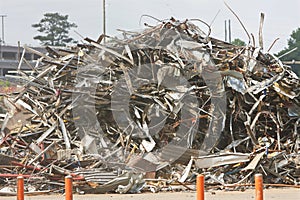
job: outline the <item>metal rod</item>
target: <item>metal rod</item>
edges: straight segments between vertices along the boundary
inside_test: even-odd
[[[285,64],[289,65],[294,64],[299,65],[300,64],[300,60],[298,61],[294,60],[290,60],[292,61],[282,61],[283,64]]]
[[[264,13],[261,13],[260,21],[259,32],[259,45],[261,48],[262,50],[263,48],[263,32],[262,34],[263,29],[264,17]]]

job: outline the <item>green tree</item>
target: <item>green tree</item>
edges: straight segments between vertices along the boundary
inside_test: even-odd
[[[66,46],[66,44],[71,43],[76,43],[76,42],[73,38],[69,37],[69,32],[72,28],[76,28],[78,26],[74,23],[70,23],[68,20],[68,15],[61,15],[58,13],[46,13],[42,19],[36,24],[32,24],[32,27],[37,29],[38,32],[42,33],[42,35],[37,35],[32,39],[39,40],[42,45],[61,46]]]
[[[288,40],[288,47],[279,52],[276,56],[280,56],[294,49],[294,48],[298,48],[292,52],[287,54],[280,58],[283,61],[290,61],[294,60],[296,61],[300,61],[300,28],[297,28],[297,29],[293,31]],[[292,65],[293,68],[296,73],[300,76],[300,65]]]
[[[237,38],[235,39],[234,39],[231,43],[238,46],[246,46],[246,43],[243,41]]]

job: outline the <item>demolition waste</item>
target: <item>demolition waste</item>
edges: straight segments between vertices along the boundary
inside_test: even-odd
[[[148,26],[141,32],[122,31],[122,38],[102,36],[96,41],[86,38],[84,43],[71,48],[59,48],[46,47],[47,53],[39,52],[25,46],[16,75],[8,75],[9,80],[18,85],[19,91],[2,97],[7,113],[3,113],[0,141],[0,195],[14,194],[16,190],[16,177],[21,173],[25,178],[25,193],[64,193],[64,177],[70,174],[73,178],[75,191],[79,193],[134,193],[146,191],[156,192],[174,190],[195,190],[195,178],[200,172],[206,176],[206,188],[221,188],[232,187],[238,189],[252,186],[256,172],[264,175],[264,182],[274,186],[288,186],[299,187],[300,181],[299,133],[300,129],[300,80],[290,67],[282,64],[280,60],[269,52],[264,52],[262,46],[256,47],[253,37],[247,46],[238,46],[210,37],[210,26],[205,33],[198,27],[208,25],[200,20],[194,19],[179,21],[172,18],[155,26]],[[33,65],[24,58],[26,52],[34,53],[39,57]],[[31,67],[30,73],[20,69],[22,62]]]

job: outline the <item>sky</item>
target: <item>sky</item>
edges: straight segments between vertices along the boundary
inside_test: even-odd
[[[115,36],[120,33],[116,29],[131,30],[139,30],[143,29],[143,22],[150,24],[156,25],[157,22],[140,16],[147,14],[160,19],[168,19],[172,17],[183,20],[186,19],[197,18],[203,20],[211,25],[212,32],[210,36],[224,40],[225,36],[224,25],[225,20],[231,20],[232,39],[239,38],[248,42],[248,37],[236,18],[225,5],[223,0],[106,0],[106,33],[111,36]],[[78,26],[75,30],[82,36],[91,38],[96,40],[103,31],[102,27],[103,17],[103,0],[87,0],[83,1],[75,0],[0,0],[0,15],[8,15],[4,19],[4,39],[6,44],[11,45],[16,45],[19,40],[22,45],[39,46],[38,41],[32,38],[39,33],[31,25],[40,21],[45,13],[57,12],[63,15],[69,15],[69,21],[77,24]],[[260,16],[261,12],[265,13],[265,18],[263,30],[264,46],[266,51],[276,38],[281,38],[274,46],[271,51],[275,53],[283,49],[287,46],[287,41],[292,31],[300,27],[300,0],[225,0],[242,21],[248,32],[253,34],[256,39],[256,44],[258,44],[258,35]],[[70,34],[75,40],[81,40],[82,38],[72,30]],[[2,31],[2,25],[1,27],[0,38]]]

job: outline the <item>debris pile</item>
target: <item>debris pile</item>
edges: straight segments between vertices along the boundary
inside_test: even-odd
[[[253,183],[253,177],[256,172],[261,172],[265,177],[266,183],[300,185],[299,133],[300,125],[300,80],[290,67],[284,65],[272,54],[250,44],[246,46],[236,46],[208,36],[211,30],[208,25],[208,33],[203,32],[195,23],[207,24],[197,19],[179,21],[172,18],[140,32],[122,31],[123,39],[103,36],[96,41],[86,38],[87,43],[68,49],[46,48],[49,53],[43,54],[25,46],[20,63],[25,62],[32,68],[32,72],[24,72],[18,69],[18,76],[11,75],[10,79],[17,81],[21,88],[20,92],[5,96],[4,102],[8,111],[4,117],[1,128],[0,153],[0,193],[12,193],[16,175],[23,174],[27,180],[27,191],[62,192],[64,176],[72,174],[77,192],[100,193],[115,191],[122,193],[137,192],[144,190],[156,191],[180,188],[191,189],[197,173],[206,174],[208,184],[219,187]],[[24,57],[27,50],[40,56],[35,66],[31,66]]]

